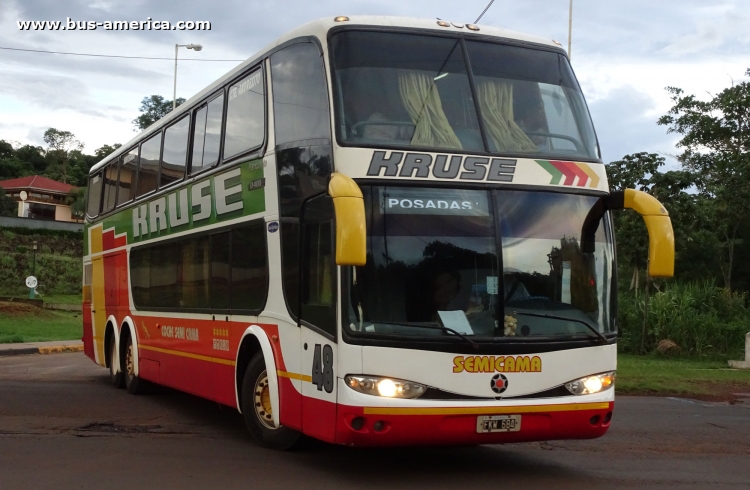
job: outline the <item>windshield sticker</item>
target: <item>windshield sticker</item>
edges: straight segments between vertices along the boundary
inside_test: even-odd
[[[449,328],[463,334],[472,335],[474,333],[464,311],[460,310],[453,311],[437,311],[440,319],[444,327]]]
[[[474,356],[456,356],[453,360],[453,373],[459,373],[463,372],[474,373],[483,373],[504,372],[508,373],[529,372],[542,372],[542,362],[540,357],[536,356]]]
[[[440,179],[446,179],[468,181],[505,182],[512,182],[516,167],[516,159],[494,158],[439,154],[434,157],[425,153],[408,153],[393,151],[386,157],[386,151],[374,151],[366,176],[375,177],[383,176],[390,177],[413,178],[427,178],[431,176]]]

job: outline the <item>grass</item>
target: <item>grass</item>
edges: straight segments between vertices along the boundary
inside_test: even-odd
[[[82,296],[79,294],[51,294],[40,297],[45,303],[66,304],[73,304],[82,305]]]
[[[47,310],[33,306],[19,303],[0,302],[0,343],[13,343],[63,340],[79,340],[82,335],[82,319],[80,313],[63,311]]]
[[[710,361],[691,359],[670,359],[653,356],[641,356],[621,354],[618,357],[618,365],[616,387],[618,394],[673,396],[683,396],[709,400],[727,400],[732,401],[736,399],[735,393],[750,393],[750,370],[739,370],[729,369],[726,361]]]

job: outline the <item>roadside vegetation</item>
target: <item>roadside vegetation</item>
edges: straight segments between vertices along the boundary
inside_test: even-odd
[[[28,297],[28,291],[23,280],[34,273],[39,282],[37,290],[47,302],[47,296],[66,295],[81,295],[83,238],[82,233],[19,228],[0,228],[0,296]],[[35,241],[38,247],[35,255],[32,248]]]

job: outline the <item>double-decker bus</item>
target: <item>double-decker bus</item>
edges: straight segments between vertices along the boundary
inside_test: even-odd
[[[649,232],[649,274],[671,276],[675,246],[668,214],[653,197],[638,191],[610,192],[589,113],[565,52],[554,42],[489,27],[428,20],[355,16],[319,20],[287,33],[91,168],[86,222],[83,290],[85,354],[110,370],[112,384],[137,394],[151,381],[237,408],[257,442],[273,448],[290,448],[302,434],[332,443],[355,446],[484,444],[603,436],[610,426],[614,404],[617,335],[615,246],[610,211],[630,207],[644,216]]]

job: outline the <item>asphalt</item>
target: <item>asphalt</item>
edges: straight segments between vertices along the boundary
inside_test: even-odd
[[[536,489],[643,488],[750,489],[750,400],[733,404],[670,398],[618,397],[611,431],[601,439],[584,441],[561,441],[466,448],[429,448],[358,450],[311,442],[298,450],[284,453],[258,448],[247,438],[241,417],[232,409],[173,390],[158,387],[145,396],[132,396],[109,385],[107,370],[95,365],[80,352],[50,356],[29,355],[0,358],[0,489],[161,488],[191,489],[206,488],[449,488],[474,489],[505,488]]]

